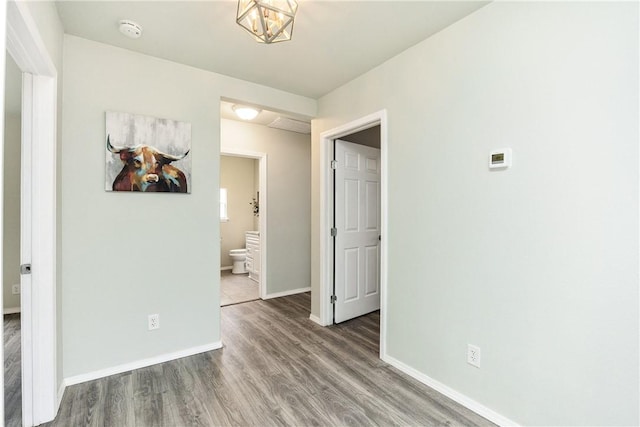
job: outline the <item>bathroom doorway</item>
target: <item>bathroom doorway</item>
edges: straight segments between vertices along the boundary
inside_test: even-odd
[[[265,270],[266,226],[266,154],[251,152],[222,149],[220,159],[220,264],[221,268],[220,287],[220,305],[224,306],[257,300],[264,296]]]

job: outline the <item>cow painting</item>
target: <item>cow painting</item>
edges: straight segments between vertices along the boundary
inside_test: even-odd
[[[187,181],[184,173],[179,169],[171,165],[171,162],[180,160],[186,157],[190,151],[178,156],[170,155],[162,152],[153,147],[146,145],[140,145],[133,147],[116,147],[111,144],[110,136],[107,136],[107,151],[118,155],[123,164],[123,168],[113,182],[112,187],[113,191],[167,192],[187,193]]]
[[[106,162],[105,175],[105,190],[118,192],[171,193],[191,193],[191,123],[128,113],[107,111],[105,117]]]

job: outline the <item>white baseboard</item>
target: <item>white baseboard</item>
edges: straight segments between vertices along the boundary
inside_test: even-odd
[[[64,382],[64,386],[68,386],[85,382],[113,375],[162,363],[205,352],[222,348],[222,341],[212,343],[186,349],[128,363],[112,367],[70,377],[65,378]]]
[[[319,325],[324,327],[325,325],[322,324],[319,317],[312,314],[310,314],[309,319],[315,323]]]
[[[58,390],[57,400],[56,413],[56,417],[60,407],[66,387],[66,380],[63,380]]]
[[[307,288],[302,288],[286,291],[275,293],[264,295],[266,296],[262,299],[269,299],[282,297],[311,291],[311,287],[305,287]]]
[[[22,312],[20,307],[11,307],[9,308],[4,308],[3,313],[6,314],[13,314]]]
[[[385,354],[381,359],[408,375],[430,387],[490,421],[500,426],[518,426],[517,423],[501,415],[466,396],[437,381],[396,359]]]
[[[232,270],[233,268],[233,266],[224,266],[226,267],[221,267],[220,270],[223,271],[228,270]]]

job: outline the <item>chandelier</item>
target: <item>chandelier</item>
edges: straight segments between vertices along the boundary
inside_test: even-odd
[[[239,0],[236,22],[251,34],[258,42],[267,44],[290,40],[292,35],[294,20],[298,5],[296,0]]]

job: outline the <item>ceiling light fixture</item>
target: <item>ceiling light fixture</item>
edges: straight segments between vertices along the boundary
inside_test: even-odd
[[[239,0],[236,22],[248,32],[255,37],[256,41],[267,44],[290,40],[292,35],[294,19],[297,11],[298,5],[296,0]]]
[[[238,105],[232,105],[232,109],[238,117],[244,120],[252,120],[257,117],[261,110],[251,107]]]

